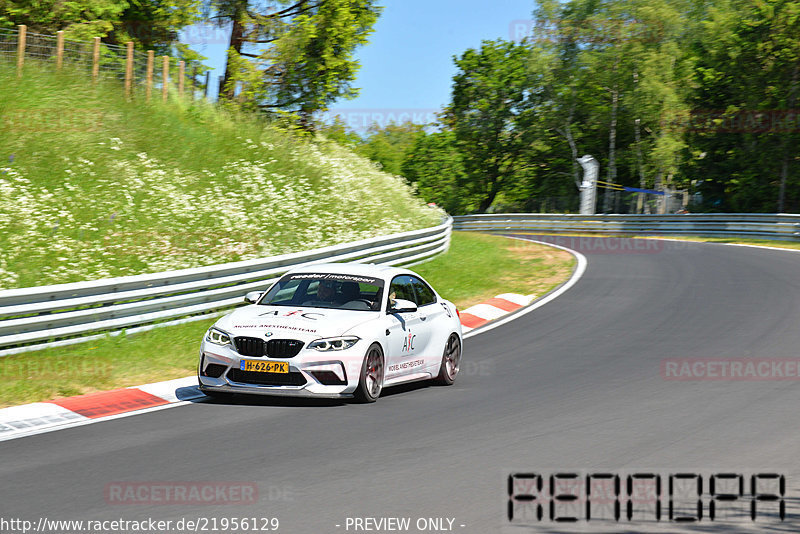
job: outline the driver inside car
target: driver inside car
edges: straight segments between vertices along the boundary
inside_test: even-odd
[[[335,282],[331,280],[323,280],[318,283],[316,294],[313,298],[302,303],[303,306],[313,306],[332,307],[336,293],[335,286]]]
[[[333,281],[329,280],[324,280],[319,283],[317,290],[317,300],[323,302],[333,302],[335,295],[335,285]]]
[[[354,282],[343,282],[341,286],[341,298],[339,299],[342,304],[346,303],[350,301],[356,300],[360,298],[360,289],[358,283]]]

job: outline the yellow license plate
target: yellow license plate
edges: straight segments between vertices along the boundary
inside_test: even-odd
[[[281,373],[285,374],[289,372],[289,367],[288,362],[260,361],[247,360],[240,361],[240,370],[269,373]]]

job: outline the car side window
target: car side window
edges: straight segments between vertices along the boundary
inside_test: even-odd
[[[415,277],[411,277],[411,282],[414,288],[416,296],[416,303],[419,307],[435,303],[436,299],[435,294],[431,288],[421,280]]]
[[[390,285],[389,295],[394,294],[394,299],[402,299],[416,302],[414,290],[412,283],[411,277],[407,275],[402,275],[395,277]]]

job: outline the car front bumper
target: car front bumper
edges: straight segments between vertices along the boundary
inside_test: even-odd
[[[325,353],[303,348],[298,355],[291,358],[248,357],[239,355],[232,347],[216,345],[204,340],[201,347],[198,371],[198,378],[201,390],[234,393],[302,397],[333,398],[350,398],[358,385],[360,369],[364,358],[362,343],[358,343],[350,349]],[[289,373],[264,373],[242,370],[242,362],[247,360],[258,361],[287,362],[289,367]]]

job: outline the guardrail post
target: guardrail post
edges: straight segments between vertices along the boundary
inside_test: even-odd
[[[17,76],[21,78],[23,69],[26,49],[26,35],[27,25],[19,25],[18,28],[17,61]]]

